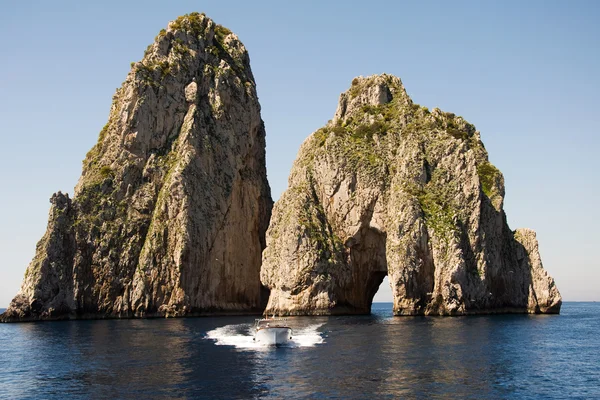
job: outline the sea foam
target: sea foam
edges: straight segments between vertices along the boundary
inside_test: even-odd
[[[233,324],[217,328],[206,333],[205,339],[213,340],[216,345],[232,346],[242,349],[252,349],[263,350],[275,347],[256,343],[253,339],[254,328],[252,324]],[[318,330],[324,323],[310,325],[299,329],[293,329],[292,334],[292,340],[281,347],[291,348],[308,347],[312,347],[325,342],[321,334]]]

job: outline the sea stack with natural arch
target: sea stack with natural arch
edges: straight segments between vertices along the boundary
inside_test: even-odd
[[[2,322],[90,318],[176,317],[227,314],[271,314],[296,315],[369,314],[375,292],[386,275],[391,279],[395,315],[460,315],[482,313],[559,313],[562,299],[551,277],[543,269],[534,232],[528,229],[510,230],[503,210],[504,184],[502,173],[490,163],[477,129],[459,116],[413,104],[399,78],[388,75],[355,78],[349,90],[341,95],[334,119],[305,139],[294,164],[287,189],[273,209],[265,162],[265,131],[248,53],[235,34],[202,14],[192,13],[169,23],[167,29],[160,31],[140,62],[133,63],[124,84],[115,92],[107,124],[83,162],[83,171],[72,198],[59,192],[52,196],[47,231],[38,244],[19,291],[1,318]]]
[[[501,172],[490,163],[478,131],[462,117],[437,109],[429,110],[412,102],[398,78],[386,74],[354,79],[349,90],[341,95],[336,113],[329,123],[309,136],[302,145],[289,177],[289,187],[274,206],[261,268],[261,280],[271,291],[266,313],[291,315],[369,314],[373,297],[385,276],[389,276],[393,297],[394,315],[461,315],[485,313],[559,313],[562,300],[554,281],[542,267],[535,233],[528,229],[510,230],[503,210],[504,182]]]

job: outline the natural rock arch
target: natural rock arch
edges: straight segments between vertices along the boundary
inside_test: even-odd
[[[360,230],[359,235],[359,239],[355,238],[346,241],[345,245],[348,249],[348,260],[354,275],[352,280],[355,284],[345,288],[344,298],[352,299],[356,299],[348,311],[352,312],[369,313],[373,299],[381,284],[388,272],[385,248],[385,234],[376,229],[367,227]]]
[[[394,301],[394,313],[398,315],[455,315],[498,312],[558,312],[562,301],[553,280],[542,268],[534,233],[528,230],[510,231],[503,211],[504,183],[502,175],[488,160],[487,153],[475,128],[461,117],[435,109],[431,111],[412,102],[398,78],[387,75],[354,78],[351,89],[341,95],[337,111],[332,121],[311,135],[302,145],[290,175],[288,189],[274,206],[261,268],[261,280],[271,291],[266,313],[305,315],[369,313],[373,297],[385,275],[389,275]]]

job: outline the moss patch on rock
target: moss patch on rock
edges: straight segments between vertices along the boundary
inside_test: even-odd
[[[495,194],[495,188],[496,182],[500,175],[500,172],[495,166],[488,162],[482,162],[477,167],[477,171],[481,184],[482,189],[486,196],[490,198]]]

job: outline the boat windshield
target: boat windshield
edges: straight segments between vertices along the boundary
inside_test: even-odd
[[[280,327],[285,326],[285,322],[288,319],[284,318],[262,318],[260,319],[256,319],[255,321],[255,325],[258,330],[258,328],[275,327]]]

